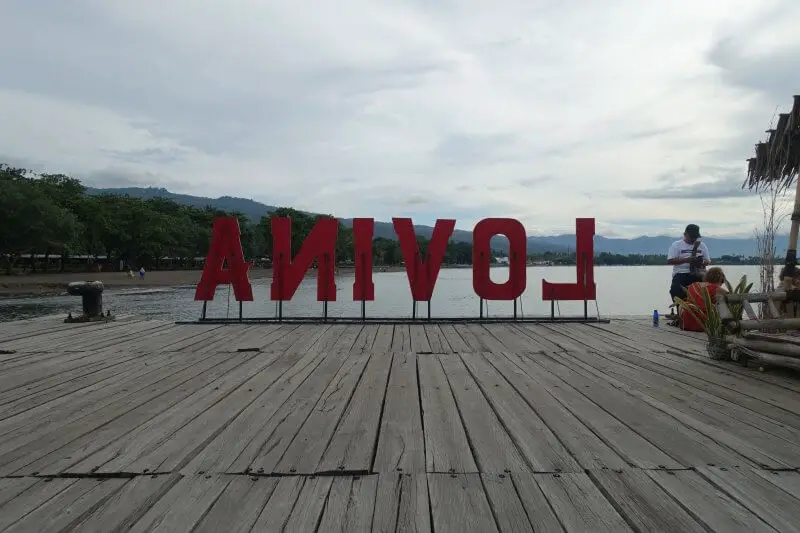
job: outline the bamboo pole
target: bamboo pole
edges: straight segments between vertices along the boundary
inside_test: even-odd
[[[794,344],[782,342],[777,339],[763,340],[759,340],[728,335],[725,340],[729,345],[738,348],[745,348],[756,351],[796,358],[800,361],[800,346]]]

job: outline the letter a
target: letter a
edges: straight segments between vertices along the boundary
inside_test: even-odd
[[[237,219],[232,217],[215,218],[213,224],[211,242],[199,283],[197,284],[194,300],[199,301],[212,301],[218,285],[231,283],[236,301],[253,301],[252,287],[248,278],[248,271],[253,264],[245,262],[241,243],[239,223]]]

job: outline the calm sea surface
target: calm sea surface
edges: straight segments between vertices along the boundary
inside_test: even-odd
[[[655,308],[665,313],[669,302],[668,288],[671,275],[671,266],[642,266],[638,267],[596,267],[597,302],[589,302],[589,314],[610,317],[650,315]],[[169,289],[129,289],[117,291],[109,290],[104,295],[104,308],[115,314],[134,314],[163,319],[194,320],[200,316],[202,303],[193,301],[194,287],[178,287]],[[431,304],[432,317],[478,316],[480,300],[473,294],[471,269],[441,269]],[[380,273],[374,273],[376,301],[367,304],[367,316],[410,317],[412,313],[410,290],[405,272]],[[71,311],[80,312],[80,299],[71,295],[33,298],[0,299],[0,321],[5,321]],[[520,302],[520,312],[525,315],[550,315],[550,304],[541,300],[541,282],[543,278],[553,282],[575,282],[575,267],[530,267],[527,271],[527,289]],[[322,316],[322,304],[316,301],[316,277],[308,276],[292,300],[283,304],[284,316]],[[360,316],[360,303],[351,301],[353,278],[352,273],[337,276],[337,301],[328,303],[329,316]],[[276,303],[269,300],[269,280],[257,280],[253,282],[255,300],[243,304],[245,317],[276,316]],[[219,287],[214,302],[209,302],[207,317],[238,317],[238,305],[226,287]],[[758,266],[724,267],[728,279],[734,284],[744,274],[757,285]],[[510,316],[513,312],[513,302],[488,302],[488,316]],[[562,315],[582,315],[583,302],[560,302],[556,311]],[[507,269],[495,268],[491,270],[493,280],[501,282],[507,279]],[[418,303],[417,316],[427,316],[426,303]]]

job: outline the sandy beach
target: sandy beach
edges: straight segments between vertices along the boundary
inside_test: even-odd
[[[107,289],[166,287],[171,287],[196,284],[200,280],[201,270],[176,270],[174,271],[157,271],[147,272],[143,280],[139,278],[138,274],[132,279],[125,273],[117,272],[85,273],[48,273],[8,276],[0,276],[0,298],[5,297],[43,296],[64,294],[68,283],[76,281],[102,281]],[[272,274],[272,269],[253,269],[248,273],[251,280],[271,278]],[[353,267],[339,267],[339,274],[352,272]],[[389,267],[387,271],[403,271],[403,267]]]

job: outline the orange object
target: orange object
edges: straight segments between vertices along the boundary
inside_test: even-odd
[[[708,291],[711,301],[714,302],[718,291],[721,287],[719,285],[702,282],[695,282],[688,287],[687,301],[697,306],[703,316],[706,312],[705,300],[703,294],[704,289]],[[703,331],[702,324],[696,319],[694,315],[685,309],[681,309],[680,313],[681,323],[681,328],[688,331]]]

